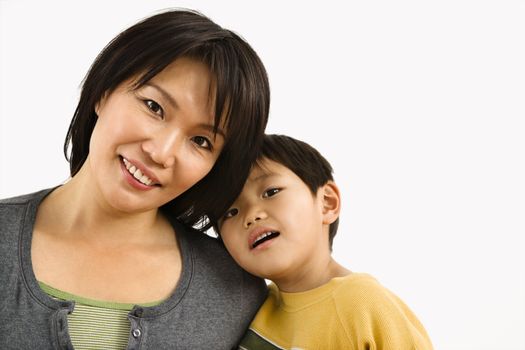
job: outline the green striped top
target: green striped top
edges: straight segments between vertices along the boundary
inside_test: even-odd
[[[98,349],[119,350],[126,349],[131,327],[128,314],[136,304],[130,303],[119,303],[94,300],[74,295],[54,288],[42,282],[39,282],[41,289],[53,298],[66,301],[71,300],[75,301],[75,307],[72,313],[67,316],[69,334],[74,348],[78,350],[91,350]],[[159,305],[162,301],[157,302],[141,303],[140,305],[145,307]]]

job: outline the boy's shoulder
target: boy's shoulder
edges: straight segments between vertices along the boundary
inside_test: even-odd
[[[347,316],[354,315],[369,315],[394,314],[402,314],[410,311],[403,301],[392,292],[381,284],[376,278],[369,274],[363,273],[352,273],[346,276],[334,278],[324,285],[309,291],[297,293],[286,293],[279,291],[278,287],[272,282],[269,286],[269,292],[266,305],[270,310],[276,310],[276,307],[289,311],[295,311],[316,305],[316,307],[326,307],[326,302],[332,304],[338,314]]]
[[[365,273],[352,273],[346,276],[334,278],[333,281],[336,285],[333,291],[334,296],[354,296],[373,295],[382,294],[386,289],[380,284],[376,278],[369,274]]]
[[[375,278],[367,274],[352,274],[341,279],[339,288],[334,289],[333,300],[337,314],[343,326],[347,328],[349,333],[360,333],[363,338],[370,338],[379,343],[389,344],[388,348],[403,348],[432,349],[432,344],[424,327],[414,313],[401,298],[378,282]]]
[[[255,321],[256,326],[262,326],[275,327],[274,319],[282,314],[287,314],[287,321],[291,312],[297,312],[297,317],[303,320],[310,317],[318,321],[321,317],[325,323],[332,322],[331,335],[335,334],[335,329],[344,330],[345,337],[351,344],[362,344],[364,349],[366,344],[375,344],[378,348],[401,349],[415,348],[420,349],[432,349],[432,345],[424,328],[417,318],[403,301],[371,275],[362,273],[352,273],[346,276],[334,278],[324,285],[309,291],[298,293],[280,293],[275,285],[271,285],[268,299]],[[318,326],[311,326],[313,329]]]
[[[347,308],[360,308],[373,307],[382,300],[388,297],[391,293],[384,287],[371,275],[364,273],[352,273],[346,276],[334,278],[327,283],[314,289],[303,292],[295,293],[285,293],[279,290],[277,286],[273,282],[269,286],[268,302],[286,309],[290,309],[301,308],[306,305],[311,305],[323,303],[329,300],[342,307]]]
[[[332,293],[333,300],[338,305],[350,310],[365,312],[373,312],[373,310],[385,310],[391,308],[395,308],[404,307],[404,303],[393,293],[388,289],[379,283],[375,277],[365,273],[353,273],[347,276],[334,279],[337,284]]]

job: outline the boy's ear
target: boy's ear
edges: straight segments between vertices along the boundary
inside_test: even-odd
[[[322,195],[323,215],[323,223],[328,225],[333,223],[339,217],[341,201],[340,200],[340,193],[338,187],[333,181],[329,181],[321,187],[319,195]]]

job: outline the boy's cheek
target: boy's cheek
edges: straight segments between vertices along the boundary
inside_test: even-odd
[[[226,225],[224,226],[225,230],[221,231],[221,236],[223,241],[226,246],[227,249],[232,253],[236,252],[239,248],[241,243],[241,240],[239,236],[235,234],[235,232],[230,228],[225,226],[229,226],[230,225]]]

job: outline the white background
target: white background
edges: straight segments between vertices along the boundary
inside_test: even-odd
[[[94,58],[109,40],[126,27],[162,8],[177,6],[198,9],[218,23],[241,34],[254,47],[267,67],[272,87],[272,104],[268,132],[289,134],[314,145],[332,162],[343,196],[344,208],[334,250],[335,258],[354,271],[370,272],[408,303],[426,327],[437,349],[525,349],[525,259],[523,254],[525,227],[525,5],[523,1],[327,1],[318,2],[252,1],[79,1],[71,2],[0,0],[0,197],[8,197],[56,185],[68,177],[68,166],[62,154],[62,143],[79,95],[79,85]]]

